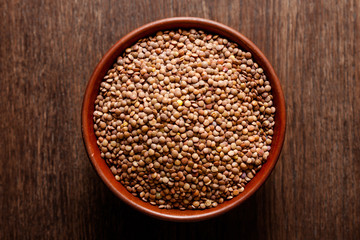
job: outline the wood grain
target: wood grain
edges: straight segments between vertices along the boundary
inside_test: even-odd
[[[1,98],[0,111],[1,149],[0,160],[0,239],[101,239],[114,238],[133,239],[144,234],[157,239],[229,239],[360,239],[360,20],[360,1],[298,1],[292,0],[228,1],[167,1],[163,0],[115,1],[43,1],[39,0],[19,1],[1,1],[0,3],[0,94]],[[81,137],[80,110],[85,86],[95,66],[105,52],[122,36],[137,27],[154,20],[173,16],[191,16],[204,17],[224,23],[238,30],[253,41],[266,55],[277,72],[282,85],[287,103],[288,124],[286,138],[281,158],[269,180],[251,199],[233,211],[215,219],[192,224],[164,222],[143,215],[130,209],[114,196],[97,177],[88,160]]]

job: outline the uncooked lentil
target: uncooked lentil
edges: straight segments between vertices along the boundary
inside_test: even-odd
[[[164,31],[140,40],[124,52],[105,76],[100,86],[100,92],[95,101],[94,122],[94,129],[101,155],[109,166],[116,180],[120,182],[134,195],[151,204],[166,209],[204,209],[214,207],[242,193],[246,184],[255,176],[269,156],[274,130],[275,109],[270,84],[263,69],[252,59],[252,54],[241,49],[235,44],[221,37],[193,29],[189,30],[180,29],[175,31]]]

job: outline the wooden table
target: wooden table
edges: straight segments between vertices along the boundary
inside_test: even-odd
[[[256,1],[113,1],[39,1],[35,0],[19,1],[1,0],[0,5],[1,12],[0,23],[0,127],[1,131],[0,178],[0,239],[101,239],[114,238],[133,239],[143,234],[160,239],[360,239],[360,2],[355,0],[343,1],[282,1],[278,0]],[[219,21],[236,29],[252,40],[263,51],[275,68],[282,84],[287,104],[287,134],[281,157],[269,180],[251,199],[233,211],[215,219],[197,223],[174,223],[157,220],[130,209],[112,194],[99,179],[88,160],[82,140],[80,112],[84,90],[92,71],[105,52],[122,36],[137,27],[155,20],[173,16],[197,16]]]

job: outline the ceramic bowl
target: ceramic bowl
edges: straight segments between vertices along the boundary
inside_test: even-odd
[[[190,17],[181,17],[158,20],[140,27],[129,33],[119,40],[103,57],[96,67],[88,83],[83,100],[82,113],[82,129],[83,137],[86,149],[91,162],[96,171],[102,180],[111,191],[125,203],[139,211],[160,219],[172,221],[197,221],[211,218],[224,213],[239,205],[256,192],[269,176],[273,169],[277,161],[282,148],[285,132],[286,119],[284,98],[280,83],[272,66],[262,52],[247,38],[235,30],[223,24],[205,19]],[[192,28],[220,35],[238,44],[240,49],[251,52],[254,60],[262,67],[272,87],[273,101],[276,110],[273,140],[269,156],[267,161],[256,175],[246,186],[244,192],[230,200],[226,201],[214,208],[203,210],[185,210],[183,211],[175,209],[169,210],[159,208],[141,200],[142,199],[133,196],[122,184],[115,180],[114,176],[105,162],[101,157],[93,127],[93,120],[94,102],[98,94],[100,84],[107,71],[111,68],[117,57],[121,55],[126,48],[131,46],[140,39],[153,34],[161,30],[179,29],[177,28],[187,29]]]

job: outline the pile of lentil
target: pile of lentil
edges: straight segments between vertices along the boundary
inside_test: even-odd
[[[268,157],[273,133],[275,108],[273,104],[270,85],[262,68],[253,60],[250,52],[242,51],[237,44],[219,36],[192,29],[188,30],[179,30],[159,32],[154,36],[142,39],[126,50],[104,77],[95,103],[94,120],[94,129],[101,154],[110,168],[116,180],[122,183],[132,194],[153,205],[168,209],[204,209],[214,207],[240,194]]]

